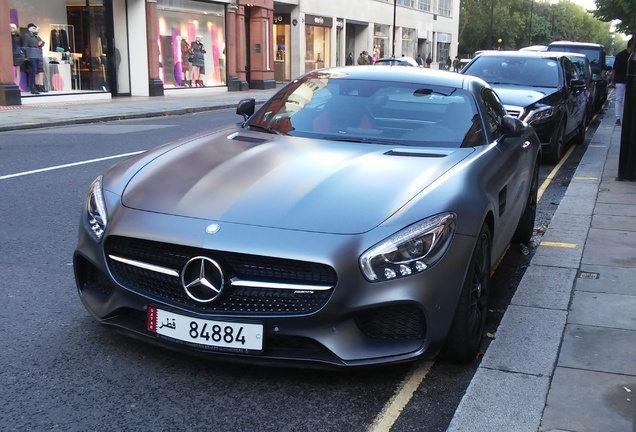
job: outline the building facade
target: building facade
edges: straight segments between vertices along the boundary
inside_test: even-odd
[[[207,88],[226,88],[233,91],[272,87],[314,69],[345,65],[350,52],[355,61],[363,50],[373,57],[430,55],[436,66],[456,55],[459,17],[459,0],[349,0],[345,2],[322,0],[0,0],[0,48],[0,105],[53,101],[104,98],[115,96],[160,96],[170,92],[203,91]]]

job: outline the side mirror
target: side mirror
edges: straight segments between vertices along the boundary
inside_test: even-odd
[[[523,122],[517,118],[510,115],[504,115],[502,122],[502,131],[505,137],[518,137],[522,136],[525,130],[525,126]]]
[[[254,114],[255,110],[255,98],[246,98],[248,99],[243,99],[239,101],[237,105],[236,114],[242,115],[245,121]]]

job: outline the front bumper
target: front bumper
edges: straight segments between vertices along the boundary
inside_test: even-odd
[[[74,258],[75,277],[80,298],[87,309],[100,323],[142,340],[168,348],[201,356],[232,361],[319,367],[340,366],[359,366],[401,362],[436,354],[449,329],[474,242],[472,237],[455,235],[445,256],[435,265],[422,273],[393,281],[370,283],[362,276],[357,259],[367,246],[391,233],[379,233],[352,236],[297,232],[240,225],[225,224],[219,233],[206,237],[205,228],[211,222],[136,211],[120,207],[111,219],[105,240],[97,245],[81,226]],[[137,269],[122,269],[123,264],[114,261],[107,256],[114,253],[157,263],[154,248],[159,245],[164,249],[161,256],[169,256],[178,271],[183,260],[195,255],[213,256],[221,262],[230,284],[238,265],[225,258],[230,254],[257,258],[242,266],[261,267],[251,279],[273,281],[279,278],[284,263],[303,263],[319,267],[333,287],[326,291],[280,292],[267,287],[255,287],[247,291],[231,288],[221,301],[208,306],[199,304],[186,297],[177,277],[163,275],[149,277]],[[203,319],[263,324],[263,352],[255,353],[194,347],[160,337],[148,330],[146,314],[150,305],[183,315]],[[145,249],[113,247],[114,241],[139,243],[141,237]]]

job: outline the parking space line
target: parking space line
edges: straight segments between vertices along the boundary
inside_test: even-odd
[[[574,150],[575,146],[570,146],[569,150],[566,153],[562,158],[560,162],[556,165],[543,182],[538,190],[538,194],[537,201],[539,201],[547,188],[550,184],[559,170],[562,166],[568,159]]]
[[[400,386],[392,398],[390,399],[371,425],[367,432],[389,432],[391,428],[399,416],[402,411],[410,401],[413,395],[427,375],[435,361],[418,361],[415,365],[407,377],[402,382]]]
[[[574,249],[578,247],[578,244],[561,242],[541,241],[540,245],[543,246]]]
[[[95,159],[66,164],[39,169],[12,174],[0,176],[0,180],[15,178],[33,174],[45,172],[61,169],[104,161],[114,159],[127,157],[143,153],[146,150],[122,154]]]

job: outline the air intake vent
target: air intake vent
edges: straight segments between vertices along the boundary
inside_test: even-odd
[[[258,144],[263,143],[268,141],[265,139],[248,136],[240,135],[241,134],[236,134],[229,137],[230,139],[235,140],[251,143]]]

